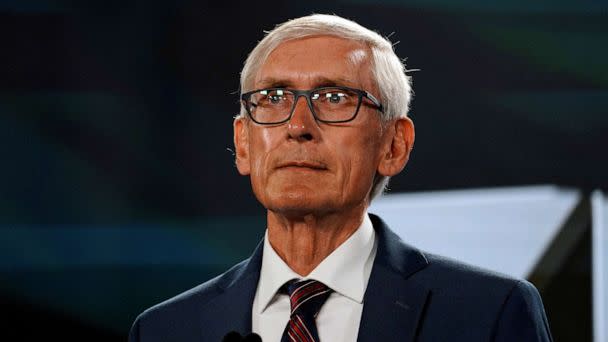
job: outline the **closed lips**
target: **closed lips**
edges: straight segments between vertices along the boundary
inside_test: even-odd
[[[320,170],[324,170],[328,168],[324,165],[325,164],[315,162],[303,161],[292,161],[290,162],[280,163],[278,168],[297,167],[315,169]]]

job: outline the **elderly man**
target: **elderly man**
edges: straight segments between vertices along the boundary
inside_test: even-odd
[[[130,341],[221,341],[228,332],[257,333],[266,341],[550,341],[551,337],[541,300],[535,288],[526,281],[513,279],[417,250],[401,241],[377,216],[368,215],[367,209],[373,197],[382,191],[389,177],[398,174],[406,164],[414,142],[414,125],[407,115],[410,96],[410,84],[403,65],[385,38],[353,22],[336,16],[313,15],[286,22],[269,33],[249,55],[241,75],[241,113],[234,121],[234,138],[237,168],[241,174],[249,176],[255,195],[267,210],[267,233],[251,257],[216,278],[147,310],[137,318],[131,331]]]

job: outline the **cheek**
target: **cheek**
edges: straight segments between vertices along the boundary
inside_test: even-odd
[[[257,130],[251,134],[251,140],[250,149],[252,173],[252,178],[257,182],[265,182],[265,179],[270,167],[270,157],[272,151],[276,145],[276,134],[272,134],[271,129],[267,128],[262,128]]]
[[[258,138],[260,146],[268,147],[273,145],[275,140],[277,140],[278,132],[273,131],[280,127],[276,127],[274,128],[261,128],[259,134],[258,133]]]
[[[375,136],[369,135],[364,137],[360,136],[356,141],[344,142],[342,146],[349,146],[345,148],[335,151],[340,155],[342,160],[343,184],[344,187],[365,187],[372,182],[377,168],[379,147],[378,138]]]

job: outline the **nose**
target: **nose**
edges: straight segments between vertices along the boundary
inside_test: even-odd
[[[307,104],[306,98],[300,96],[296,101],[295,107],[291,117],[287,124],[287,129],[288,137],[300,141],[311,141],[318,137],[318,124]]]

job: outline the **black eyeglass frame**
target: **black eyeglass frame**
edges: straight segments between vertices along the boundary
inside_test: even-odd
[[[241,97],[248,115],[256,123],[262,125],[278,125],[287,122],[292,118],[295,108],[300,97],[305,97],[308,106],[315,119],[320,122],[331,124],[348,122],[354,120],[357,116],[364,97],[369,99],[376,108],[376,109],[382,113],[384,112],[384,108],[378,99],[368,92],[364,90],[342,86],[327,86],[325,87],[320,87],[307,90],[301,90],[277,87],[273,88],[263,88],[247,92],[242,94]],[[315,112],[311,98],[312,93],[321,91],[327,89],[336,89],[355,92],[358,96],[358,105],[353,115],[350,119],[334,121],[335,120],[324,120],[319,118]],[[257,121],[253,116],[250,110],[249,106],[251,95],[264,90],[268,91],[277,90],[283,90],[288,91],[294,94],[294,102],[289,114],[284,120],[270,123]]]

